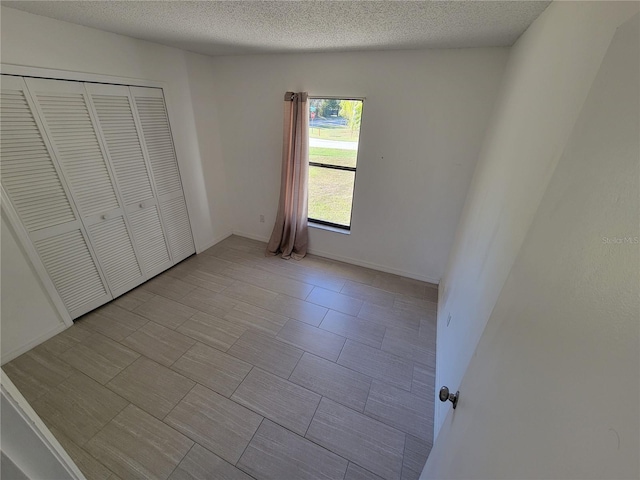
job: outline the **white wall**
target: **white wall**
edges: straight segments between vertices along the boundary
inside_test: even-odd
[[[635,479],[640,478],[638,455],[640,448],[639,374],[640,356],[639,244],[640,190],[640,18],[638,14],[619,28],[607,52],[540,205],[462,383],[459,407],[449,414],[423,471],[422,479]]]
[[[19,244],[16,236],[2,212],[0,235],[0,261],[1,269],[0,300],[0,315],[1,319],[0,332],[1,343],[0,348],[2,365],[15,357],[66,328],[65,325]]]
[[[440,281],[488,120],[498,91],[508,50],[503,48],[352,53],[218,57],[213,59],[216,91],[221,122],[221,137],[229,184],[233,185],[230,200],[234,232],[259,239],[268,239],[273,228],[279,195],[282,136],[283,93],[287,91],[307,91],[312,95],[365,97],[351,231],[350,236],[313,228],[310,232],[310,252],[434,282]],[[260,214],[266,215],[266,223],[259,223]]]
[[[210,58],[163,46],[2,7],[1,12],[1,59],[3,63],[158,81],[165,83],[172,128],[197,250],[202,251],[231,233],[226,210],[225,174],[217,139],[218,123],[212,97],[212,66]],[[13,237],[6,231],[3,218],[2,235],[2,273],[3,279],[2,304],[2,362],[6,361],[57,332],[61,321],[48,302],[48,297],[42,298],[42,290],[28,260],[17,246]]]
[[[459,385],[476,349],[478,342],[528,230],[611,39],[617,27],[638,8],[638,2],[558,2],[550,5],[511,49],[501,94],[479,158],[441,286],[438,317],[436,385],[446,385],[455,390]],[[435,435],[450,409],[436,401]]]

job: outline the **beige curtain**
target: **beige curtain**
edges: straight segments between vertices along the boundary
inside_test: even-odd
[[[273,255],[281,254],[283,258],[301,259],[306,255],[308,240],[308,207],[307,203],[308,197],[308,94],[304,92],[297,93],[287,92],[285,96],[283,151],[280,198],[275,225],[267,249],[267,253]]]

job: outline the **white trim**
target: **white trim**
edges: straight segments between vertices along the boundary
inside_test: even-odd
[[[400,270],[393,268],[352,258],[312,249],[308,249],[308,253],[314,255],[354,265],[372,269],[378,271],[397,275],[438,285],[441,280],[430,277]],[[238,231],[234,230],[232,234],[259,241],[268,242],[268,238],[261,236]]]
[[[349,229],[336,227],[331,226],[318,223],[312,221],[308,221],[308,227],[311,228],[319,229],[328,231],[345,235],[350,235],[351,233]]]
[[[103,83],[128,86],[139,86],[166,89],[166,83],[158,81],[100,74],[87,73],[64,70],[18,65],[14,64],[0,63],[0,73],[8,75],[66,80],[95,83]]]
[[[3,349],[1,363],[3,365],[33,348],[70,327],[60,322],[56,327],[48,332],[43,334],[23,345],[17,347],[7,352],[6,349]]]
[[[435,278],[417,274],[385,266],[348,257],[320,251],[313,249],[309,249],[308,253],[318,256],[327,258],[346,263],[396,275],[421,281],[438,285],[440,280]]]
[[[58,462],[68,473],[70,478],[80,480],[86,480],[86,478],[58,441],[53,435],[6,374],[3,370],[1,373],[1,387],[3,395],[22,419],[25,425],[29,427]]]
[[[5,213],[10,225],[17,237],[18,243],[24,250],[30,262],[53,304],[60,317],[66,326],[72,326],[73,322],[69,313],[46,270],[17,213],[13,207],[4,188],[0,184],[0,196],[2,211]]]
[[[200,250],[196,250],[196,254],[199,254],[208,249],[212,247],[230,236],[234,234],[234,232],[230,231],[228,232],[220,235],[216,237],[211,241],[204,245]]]

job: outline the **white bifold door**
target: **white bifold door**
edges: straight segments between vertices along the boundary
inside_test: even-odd
[[[195,250],[162,90],[158,89],[9,76],[3,75],[0,109],[2,134],[1,141],[1,170],[4,193],[32,244],[43,267],[73,319],[122,294],[192,254]]]

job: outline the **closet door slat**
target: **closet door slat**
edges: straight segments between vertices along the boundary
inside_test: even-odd
[[[164,97],[161,89],[154,88],[130,87],[134,101],[135,110],[140,120],[143,140],[148,154],[158,195],[161,216],[167,235],[174,264],[195,252],[195,248],[176,156]]]
[[[195,249],[189,223],[188,215],[184,197],[180,196],[167,201],[162,206],[163,214],[174,259],[177,262],[189,256],[194,253]]]
[[[15,121],[5,115],[7,104],[19,104],[21,112],[28,120],[28,128],[21,143],[23,147],[14,151],[9,148],[13,145],[3,133],[0,169],[2,184],[12,200],[13,204],[28,232],[51,226],[76,220],[74,213],[67,196],[25,97],[23,89],[17,84],[15,89],[8,85],[8,80],[2,78],[3,86],[0,99],[0,121],[5,129],[16,125]],[[46,196],[40,196],[41,188],[45,185],[49,188]],[[31,156],[30,151],[39,151],[38,157]],[[37,180],[35,184],[28,179]]]
[[[122,294],[141,282],[142,273],[134,251],[129,233],[122,216],[121,216],[91,225],[89,229],[93,244],[107,277],[108,282],[115,296]]]

